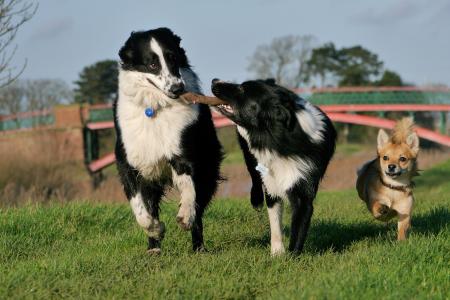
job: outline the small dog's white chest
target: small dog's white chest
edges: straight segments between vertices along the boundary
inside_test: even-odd
[[[174,104],[155,111],[155,115],[151,117],[147,117],[145,113],[145,108],[136,105],[132,103],[127,103],[125,100],[118,103],[118,120],[122,135],[122,139],[129,164],[135,168],[146,178],[153,178],[161,176],[168,168],[167,161],[175,155],[179,155],[181,151],[180,147],[182,131],[197,119],[198,113],[193,107],[179,103]]]

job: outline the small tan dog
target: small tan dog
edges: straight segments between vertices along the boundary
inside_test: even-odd
[[[414,200],[412,192],[414,184],[412,178],[418,175],[417,168],[417,158],[419,150],[419,139],[413,128],[413,122],[411,118],[404,118],[398,121],[394,129],[391,137],[382,129],[379,130],[377,141],[377,148],[378,158],[365,163],[358,171],[358,176],[356,187],[360,198],[365,201],[369,210],[376,219],[382,221],[386,222],[398,215],[398,240],[402,240],[406,239],[408,230],[410,226],[411,214]]]

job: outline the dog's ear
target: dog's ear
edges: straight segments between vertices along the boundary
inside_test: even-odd
[[[178,48],[177,55],[178,62],[181,67],[185,67],[189,66],[189,62],[184,49],[180,44],[181,44],[182,39],[177,35],[170,29],[165,27],[162,27],[155,30],[159,32],[158,33],[163,35],[169,42],[171,44],[176,48]]]
[[[170,38],[175,45],[180,46],[181,38],[177,35],[170,29],[165,27],[162,27],[157,29],[157,31],[158,31],[167,37]]]
[[[419,140],[418,135],[414,132],[412,132],[412,133],[408,135],[406,139],[406,143],[411,149],[414,153],[416,156],[419,151]]]
[[[378,133],[377,142],[377,146],[379,152],[388,142],[389,140],[389,137],[387,133],[382,129],[380,129]]]
[[[131,32],[130,36],[123,47],[121,48],[119,52],[119,56],[121,60],[124,64],[129,64],[133,61],[134,55],[134,51],[132,45],[132,40],[135,33],[133,32]]]
[[[122,47],[119,52],[119,56],[121,60],[124,64],[130,64],[133,60],[133,55],[134,51],[130,48],[125,45],[125,46]]]
[[[283,106],[280,106],[276,111],[276,116],[277,120],[281,122],[288,131],[292,131],[294,129],[295,125],[295,118],[291,112],[290,111],[290,110]]]
[[[274,78],[268,78],[264,80],[265,83],[271,85],[271,86],[275,86],[276,84],[276,82]]]

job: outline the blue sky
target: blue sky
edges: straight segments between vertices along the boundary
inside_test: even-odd
[[[87,0],[40,0],[37,15],[20,29],[16,41],[19,47],[13,62],[18,66],[27,58],[28,64],[22,78],[61,78],[70,83],[76,80],[83,67],[102,59],[117,59],[118,50],[133,30],[144,30],[164,26],[168,27],[183,38],[182,45],[186,50],[191,63],[204,83],[206,93],[210,92],[208,88],[211,79],[217,77],[228,80],[243,81],[251,76],[247,71],[248,59],[258,45],[270,42],[273,38],[290,34],[312,34],[321,42],[333,41],[338,47],[359,44],[378,54],[388,68],[400,73],[405,80],[416,84],[439,83],[450,85],[450,0],[338,0],[293,1],[248,0],[210,1],[203,0],[177,1],[172,0],[158,1],[131,0],[127,1]]]

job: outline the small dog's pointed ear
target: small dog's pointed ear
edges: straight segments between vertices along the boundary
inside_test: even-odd
[[[377,142],[377,146],[379,152],[388,142],[389,140],[389,137],[387,133],[382,129],[380,129],[378,133]]]
[[[418,135],[414,132],[410,133],[406,139],[406,142],[407,144],[416,155],[419,151],[419,140]]]

